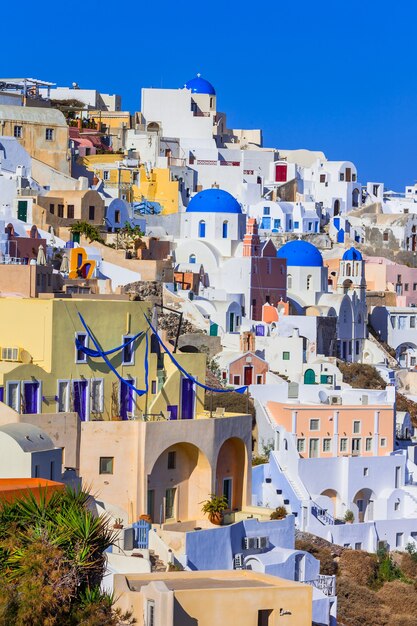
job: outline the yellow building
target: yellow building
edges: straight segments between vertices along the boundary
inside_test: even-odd
[[[160,354],[157,343],[152,338],[145,316],[151,314],[147,303],[112,299],[28,299],[8,298],[0,300],[0,344],[1,348],[0,375],[0,390],[5,402],[19,413],[49,413],[75,411],[83,421],[101,419],[165,416],[174,419],[191,419],[203,405],[203,391],[190,383],[175,366],[167,355]],[[205,355],[177,354],[178,360],[184,368],[201,381],[205,380]],[[105,358],[88,356],[83,349],[96,349],[80,321],[79,312],[104,351],[124,345],[122,349],[110,354]],[[131,338],[140,332],[144,333],[133,342],[128,343]],[[76,337],[84,348],[76,348]],[[146,363],[147,354],[149,374],[145,375]],[[140,396],[131,387],[144,391]],[[149,346],[146,351],[146,332]]]
[[[151,202],[156,202],[161,205],[163,214],[178,213],[179,199],[179,190],[178,181],[172,180],[169,168],[155,168],[149,171],[143,164],[136,166],[134,160],[124,159],[123,155],[117,154],[107,154],[105,155],[91,155],[80,158],[80,163],[102,180],[105,187],[117,191],[118,197],[123,198],[130,202],[140,202],[145,199]]]
[[[33,158],[67,175],[70,175],[70,156],[68,148],[69,134],[68,127],[64,115],[56,109],[44,107],[29,107],[6,105],[0,105],[0,135],[15,137]]]
[[[132,612],[139,626],[212,626],[216,624],[243,626],[312,626],[312,587],[284,579],[247,570],[231,570],[229,571],[205,571],[115,575],[114,580],[114,592],[117,599],[116,606]]]

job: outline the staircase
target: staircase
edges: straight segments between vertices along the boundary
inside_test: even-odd
[[[151,571],[154,572],[166,572],[166,566],[162,560],[160,559],[158,554],[156,554],[154,550],[149,550],[149,556],[151,564]]]

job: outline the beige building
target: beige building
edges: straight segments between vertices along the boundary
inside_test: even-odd
[[[70,160],[68,148],[69,135],[68,128],[64,115],[56,109],[43,107],[28,107],[8,105],[0,105],[0,136],[8,136],[15,137],[33,159],[40,161],[65,174],[70,174]]]
[[[141,514],[149,514],[155,523],[192,522],[191,526],[197,526],[202,518],[201,503],[209,498],[209,494],[227,495],[230,510],[240,510],[250,504],[251,486],[249,467],[251,455],[251,416],[231,414],[226,417],[210,418],[200,412],[196,419],[146,422],[141,420],[122,422],[90,422],[81,424],[80,467],[79,472],[85,484],[90,485],[98,500],[121,509],[129,521],[136,521]]]
[[[132,611],[138,626],[212,626],[216,624],[243,626],[312,626],[312,587],[310,586],[247,570],[225,571],[173,572],[172,573],[115,575],[114,586],[116,605],[125,610]]]
[[[67,227],[78,221],[84,221],[99,226],[104,225],[104,218],[105,210],[104,201],[96,190],[64,190],[47,192],[44,196],[38,196],[32,207],[32,220],[41,228],[46,228],[52,226],[59,231],[60,228]]]

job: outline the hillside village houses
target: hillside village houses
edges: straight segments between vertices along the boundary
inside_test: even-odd
[[[212,84],[199,74],[175,89],[142,88],[140,111],[124,112],[120,95],[28,79],[0,80],[0,478],[91,484],[97,515],[105,512],[124,526],[109,558],[105,583],[141,615],[144,600],[153,602],[161,626],[169,592],[192,610],[191,590],[201,590],[214,575],[226,600],[242,579],[251,591],[251,609],[264,620],[263,611],[277,612],[292,596],[307,608],[308,623],[335,625],[337,610],[335,577],[320,574],[320,563],[311,555],[294,547],[295,531],[309,532],[341,546],[376,552],[381,546],[401,550],[417,539],[417,451],[413,410],[396,410],[398,388],[412,400],[417,394],[416,292],[417,287],[415,186],[407,186],[404,196],[386,192],[383,183],[360,184],[358,168],[350,161],[329,161],[322,152],[265,147],[261,129],[233,129],[227,115],[218,109],[218,96]],[[225,497],[224,524],[216,528],[200,509],[211,494]],[[154,550],[166,567],[172,562],[185,568],[174,584],[171,573],[157,580],[148,550]],[[373,366],[385,379],[369,389],[356,388],[354,372],[368,371]],[[259,589],[276,585],[279,607]],[[282,520],[269,519],[277,506],[285,509]],[[254,456],[265,462],[252,467]],[[140,550],[142,559],[127,558]]]

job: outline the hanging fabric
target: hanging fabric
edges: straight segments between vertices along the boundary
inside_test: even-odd
[[[248,387],[247,386],[243,386],[236,389],[223,389],[213,388],[206,385],[200,382],[196,379],[183,368],[175,358],[171,352],[169,351],[146,315],[145,314],[145,318],[154,335],[157,339],[159,343],[176,367],[190,380],[195,384],[200,387],[208,391],[219,393],[225,393],[236,392],[242,394],[246,392]]]
[[[77,337],[75,341],[76,345],[78,351],[79,350],[88,356],[93,358],[101,356],[101,353],[98,351],[90,349],[86,347],[80,342]],[[103,354],[107,356],[119,351],[132,343],[144,333],[141,331],[123,344],[119,346],[107,351],[103,351]]]
[[[88,326],[80,313],[78,313],[80,320],[86,331],[89,337],[93,343],[96,348],[97,352],[97,356],[103,358],[103,359],[111,371],[115,374],[117,378],[134,391],[137,395],[142,396],[148,392],[148,372],[149,368],[148,359],[148,335],[149,334],[145,333],[145,343],[146,341],[145,350],[144,366],[145,370],[145,389],[141,390],[136,388],[131,381],[122,377],[113,366],[109,360],[92,334]]]

